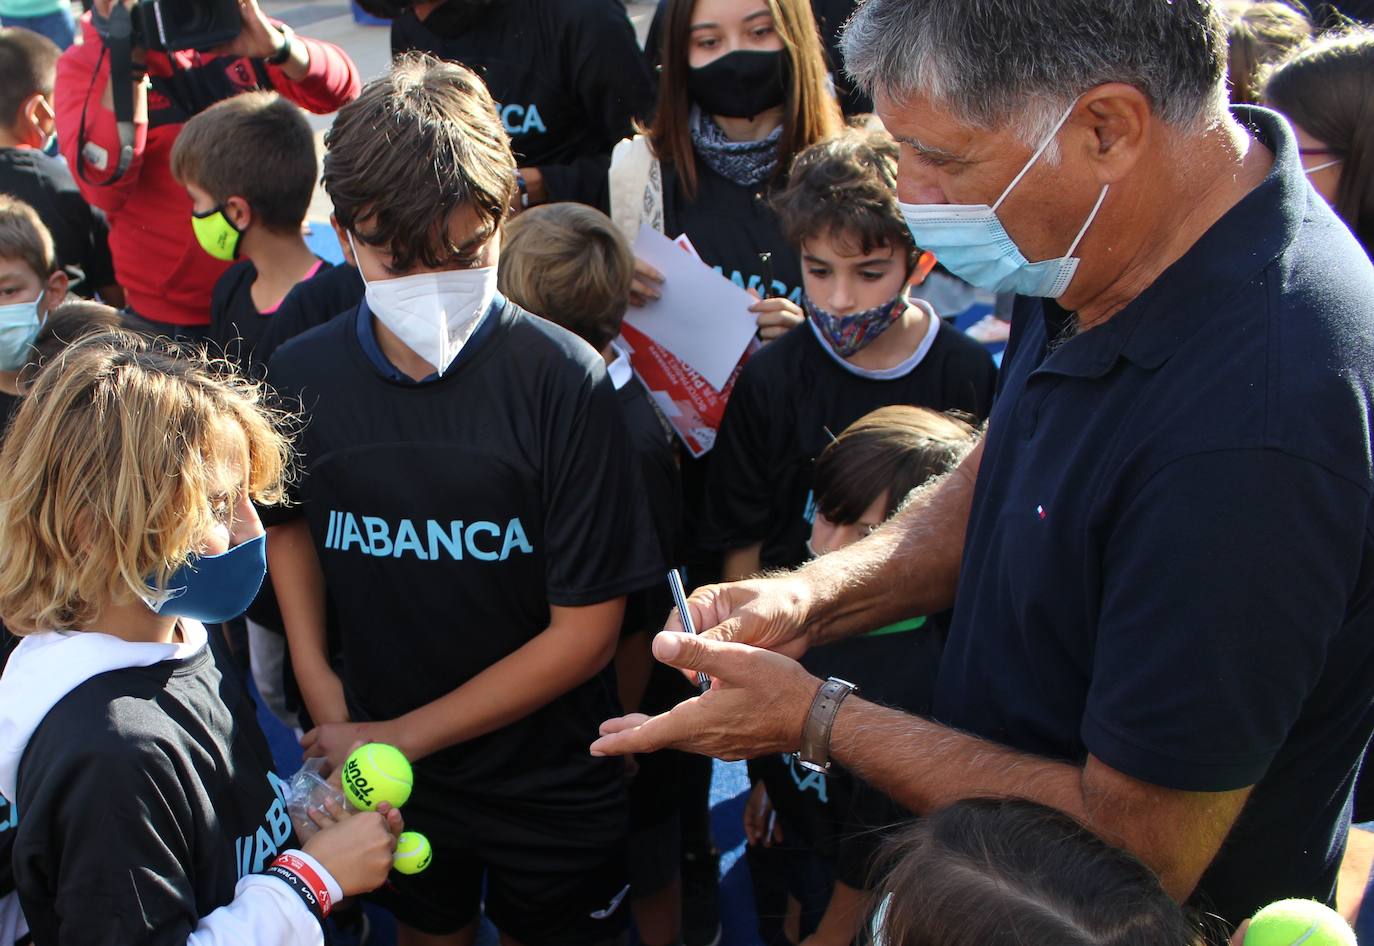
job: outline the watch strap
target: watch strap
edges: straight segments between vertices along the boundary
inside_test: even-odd
[[[803,726],[800,748],[797,754],[797,761],[805,767],[814,771],[826,771],[830,768],[829,747],[831,734],[841,703],[858,687],[834,676],[825,681],[815,695]]]
[[[274,66],[281,66],[290,58],[292,47],[292,42],[295,37],[295,33],[291,26],[284,24],[275,24],[282,36],[282,43],[274,53],[264,59],[267,64]]]

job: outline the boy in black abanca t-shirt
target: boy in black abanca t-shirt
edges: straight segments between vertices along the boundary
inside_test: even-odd
[[[292,519],[273,519],[268,555],[302,695],[317,726],[302,739],[307,753],[338,765],[357,739],[395,744],[417,765],[406,821],[431,839],[435,860],[425,873],[396,879],[380,897],[405,928],[457,944],[469,941],[481,905],[500,931],[524,946],[607,943],[624,930],[626,817],[621,765],[586,752],[607,709],[618,704],[607,667],[616,646],[626,594],[658,578],[662,564],[613,387],[599,356],[575,336],[508,303],[495,290],[502,221],[515,189],[514,160],[486,88],[467,68],[425,57],[403,60],[341,111],[325,142],[324,184],[334,202],[336,230],[368,286],[359,308],[300,336],[276,351],[268,371],[276,388],[298,399],[307,419],[299,443],[305,459]],[[324,629],[325,595],[335,608],[342,659],[337,671],[328,663]]]

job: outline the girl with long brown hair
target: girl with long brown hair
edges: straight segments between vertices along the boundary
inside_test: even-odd
[[[614,215],[623,226],[648,222],[670,236],[687,235],[704,261],[763,299],[755,307],[762,338],[770,340],[800,322],[800,267],[796,251],[786,243],[766,199],[784,181],[786,170],[798,152],[841,129],[841,114],[827,83],[826,65],[815,20],[807,0],[668,0],[660,50],[662,68],[655,117],[644,135],[619,149],[610,174]],[[658,274],[641,263],[631,301],[637,304],[657,295]],[[759,260],[763,253],[771,254],[768,267]],[[630,197],[617,205],[617,193]]]

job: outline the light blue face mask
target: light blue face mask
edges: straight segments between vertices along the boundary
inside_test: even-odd
[[[41,328],[43,319],[39,314],[39,307],[47,293],[45,289],[36,300],[0,306],[0,371],[18,371],[27,363],[31,347]]]
[[[1080,261],[1073,254],[1101,207],[1110,186],[1104,185],[1090,214],[1064,256],[1031,264],[1015,244],[997,216],[996,211],[1054,140],[1072,112],[1076,100],[993,205],[898,204],[917,246],[934,254],[939,263],[955,275],[976,287],[994,292],[1057,298],[1068,289]]]

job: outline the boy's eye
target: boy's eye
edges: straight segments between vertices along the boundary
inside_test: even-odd
[[[808,274],[817,278],[827,278],[830,274],[830,270],[823,268],[809,268],[807,271]]]
[[[861,278],[871,282],[878,281],[884,278],[886,274],[882,272],[872,271],[861,271],[860,274]]]

